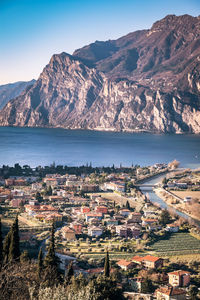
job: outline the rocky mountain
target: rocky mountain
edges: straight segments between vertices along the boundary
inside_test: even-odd
[[[136,31],[118,39],[104,42],[98,41],[75,51],[72,56],[66,53],[54,55],[39,77],[35,84],[5,106],[0,113],[0,126],[33,126],[92,129],[99,130],[170,132],[187,132],[200,133],[200,17],[169,15],[154,24],[150,30]]]
[[[34,78],[33,80],[27,82],[23,82],[23,81],[13,83],[2,85],[0,85],[0,109],[2,109],[8,102],[10,100],[20,95],[29,85],[33,85],[35,82]]]

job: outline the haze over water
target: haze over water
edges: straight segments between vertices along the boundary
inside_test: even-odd
[[[200,135],[175,135],[171,134],[163,135],[144,133],[128,133],[102,132],[82,130],[46,129],[42,128],[26,128],[0,127],[0,166],[5,165],[13,165],[16,163],[23,165],[27,164],[33,167],[40,165],[49,165],[53,163],[74,166],[92,163],[92,166],[120,166],[118,165],[129,166],[137,164],[142,166],[156,164],[154,163],[168,162],[176,159],[180,161],[182,167],[188,167],[195,168],[200,167]]]

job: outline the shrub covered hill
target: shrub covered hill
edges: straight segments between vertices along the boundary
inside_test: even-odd
[[[200,133],[200,17],[168,15],[163,19],[154,23],[151,29],[133,32],[116,40],[110,40],[103,42],[98,41],[75,51],[72,55],[64,53],[53,55],[49,63],[43,70],[40,76],[33,86],[28,89],[19,96],[8,103],[0,112],[0,126],[31,126],[91,129],[96,130],[169,132],[185,132]]]

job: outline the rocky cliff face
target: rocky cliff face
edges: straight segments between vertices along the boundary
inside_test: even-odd
[[[29,85],[33,85],[35,82],[35,80],[30,80],[32,81],[24,82],[18,82],[9,84],[1,85],[0,86],[0,109],[2,109],[8,102],[10,100],[20,95]]]
[[[18,97],[8,103],[0,113],[0,125],[5,126],[9,125],[16,126],[36,126],[91,129],[102,130],[168,132],[200,132],[200,19],[186,15],[178,17],[171,15],[154,24],[150,30],[138,31],[127,35],[115,41],[97,42],[75,51],[73,55],[62,53],[51,58],[50,62],[44,69],[36,83]]]

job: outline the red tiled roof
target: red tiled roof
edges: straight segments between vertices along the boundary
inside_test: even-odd
[[[176,270],[178,271],[174,271],[167,274],[170,275],[174,275],[179,276],[184,275],[187,274],[185,275],[190,275],[190,272],[185,271],[181,270]]]
[[[132,261],[135,261],[142,262],[143,258],[144,257],[138,256],[134,256],[132,259]]]
[[[160,288],[156,290],[156,292],[160,292],[161,293],[169,296],[178,295],[186,294],[186,291],[181,289],[169,287],[160,287]]]
[[[127,261],[123,259],[119,261],[118,260],[117,264],[123,266],[127,266],[131,264],[132,262],[131,261]]]
[[[147,256],[143,257],[143,261],[148,261],[155,262],[159,260],[160,258],[159,257],[155,257],[150,255],[145,255]]]

